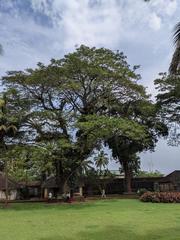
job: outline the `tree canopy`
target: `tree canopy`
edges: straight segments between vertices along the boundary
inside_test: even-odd
[[[173,37],[174,35],[175,50],[170,64],[169,71],[168,73],[161,73],[159,74],[159,78],[155,80],[155,84],[157,89],[158,89],[157,102],[157,106],[158,106],[161,119],[167,124],[170,130],[170,134],[169,143],[172,145],[179,145],[180,141],[180,71],[179,67],[180,61],[180,23],[179,23],[175,26],[174,33]]]
[[[94,152],[95,149],[98,150],[104,145],[108,146],[112,151],[114,158],[118,159],[126,172],[125,163],[131,164],[131,166],[138,167],[138,161],[134,161],[138,157],[135,155],[142,151],[154,148],[158,136],[166,134],[167,130],[163,124],[156,117],[156,106],[152,103],[143,86],[137,83],[141,76],[136,72],[139,66],[130,67],[123,53],[118,51],[114,52],[108,49],[102,48],[92,48],[82,45],[75,52],[65,55],[64,58],[58,60],[52,59],[49,65],[38,63],[36,69],[27,69],[24,71],[10,71],[3,79],[10,108],[14,110],[13,116],[18,117],[19,131],[19,136],[15,143],[30,147],[35,156],[40,162],[47,158],[52,164],[46,163],[47,169],[41,169],[41,174],[43,175],[52,170],[55,174],[58,185],[62,186],[79,168]],[[51,165],[51,170],[46,171]]]

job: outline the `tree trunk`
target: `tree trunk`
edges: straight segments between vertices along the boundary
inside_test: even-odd
[[[63,169],[61,160],[57,160],[56,165],[56,181],[58,188],[58,194],[63,194],[64,190],[63,187],[64,189],[64,182],[63,173]]]
[[[7,158],[5,161],[5,207],[9,206],[8,205],[8,175],[7,162]]]
[[[70,191],[69,187],[66,180],[65,182],[64,180],[63,184],[63,188],[62,186],[63,193],[66,193]]]
[[[127,162],[126,162],[122,165],[124,165],[123,168],[124,168],[125,180],[125,189],[127,190],[124,190],[128,193],[132,193],[132,189],[131,184],[132,177],[131,170],[130,170]]]
[[[131,174],[127,173],[125,174],[126,188],[127,193],[132,193],[131,180]]]

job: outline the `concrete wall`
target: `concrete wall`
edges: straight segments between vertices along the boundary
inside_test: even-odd
[[[8,198],[10,200],[15,200],[17,197],[17,190],[10,190],[10,192]],[[0,189],[0,200],[2,200],[6,199],[5,191],[1,191]]]

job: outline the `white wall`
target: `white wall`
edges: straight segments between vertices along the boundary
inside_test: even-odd
[[[15,200],[17,197],[17,190],[11,190],[9,195],[8,198],[10,200]],[[2,200],[6,199],[6,197],[5,192],[0,190],[0,200]]]

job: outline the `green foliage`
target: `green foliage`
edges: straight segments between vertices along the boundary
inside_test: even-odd
[[[114,177],[114,176],[107,168],[103,169],[103,170],[99,168],[95,169],[96,168],[93,168],[89,169],[86,173],[85,178],[87,178],[89,182],[91,182],[92,185],[97,186],[97,187],[102,194],[102,190],[106,190],[106,187],[108,183],[112,182],[112,181]]]
[[[139,170],[135,176],[138,177],[162,177],[165,175],[163,174],[157,170],[149,172],[148,171],[144,171],[140,170],[140,172]]]
[[[106,168],[109,162],[109,160],[107,156],[107,154],[103,153],[105,152],[101,150],[100,152],[94,159],[97,170],[98,168],[101,172],[101,170]]]
[[[128,138],[136,140],[140,140],[144,139],[145,140],[147,136],[146,133],[145,128],[136,122],[134,121],[129,120],[125,118],[117,117],[102,116],[92,115],[87,115],[89,116],[85,117],[83,122],[79,121],[76,125],[89,137],[89,141],[93,141],[96,139],[107,139],[114,135],[126,136]]]
[[[4,163],[7,162],[8,172],[9,175],[14,179],[18,181],[28,181],[35,180],[39,179],[39,171],[41,168],[33,160],[34,148],[29,146],[29,147],[24,146],[12,145],[10,146],[9,146],[6,152],[1,152],[0,154],[0,158],[3,164],[2,168],[4,168]],[[43,161],[41,167],[45,167]],[[36,157],[38,158],[37,154]],[[36,161],[38,161],[37,158]]]
[[[178,74],[179,70],[180,56],[180,24],[179,22],[175,25],[174,29],[174,33],[173,35],[175,48],[170,65],[169,70],[170,75]]]
[[[114,158],[118,160],[125,171],[139,168],[139,159],[137,155],[140,152],[149,149],[153,149],[157,140],[158,136],[166,134],[166,129],[162,123],[156,118],[156,107],[151,102],[143,86],[137,83],[141,76],[136,73],[138,66],[130,67],[127,62],[124,54],[118,51],[114,52],[108,49],[102,48],[92,48],[82,45],[75,52],[65,55],[64,58],[58,60],[52,59],[49,65],[38,63],[36,69],[27,69],[24,71],[10,71],[7,76],[2,78],[7,90],[6,96],[7,96],[10,108],[15,112],[10,116],[17,118],[20,128],[20,134],[16,144],[22,143],[26,146],[34,147],[30,158],[31,166],[36,166],[39,172],[39,176],[54,173],[57,179],[58,184],[67,182],[67,179],[74,178],[82,167],[84,161],[93,155],[95,149],[99,149],[104,144],[109,147],[112,151]]]
[[[180,80],[179,73],[173,75],[169,75],[165,73],[161,73],[163,74],[160,74],[160,78],[155,80],[155,83],[159,92],[157,96],[157,104],[160,116],[164,121],[166,123],[167,123],[170,129],[170,139],[169,143],[173,145],[175,145],[179,144],[179,140],[180,134],[179,135],[180,114]]]
[[[162,109],[163,117],[167,119],[167,120],[171,122],[175,122],[179,123],[180,121],[180,110],[179,112],[180,104],[180,79],[179,75],[168,75],[165,73],[161,73],[159,79],[155,80],[155,83],[159,92],[159,93],[157,96],[158,104]]]
[[[157,96],[157,103],[161,117],[168,125],[170,130],[170,133],[169,144],[177,146],[180,142],[180,73],[179,69],[180,57],[180,23],[177,23],[174,29],[174,33],[173,35],[174,39],[175,49],[170,65],[169,69],[169,73],[161,73],[159,74],[159,78],[155,80],[155,83],[159,92]]]
[[[6,95],[3,95],[0,99],[0,147],[3,148],[6,146],[6,142],[8,139],[6,138],[10,138],[11,139],[16,134],[17,130],[18,124],[17,120],[15,116],[13,116],[13,112],[11,108],[10,108],[6,98]]]

